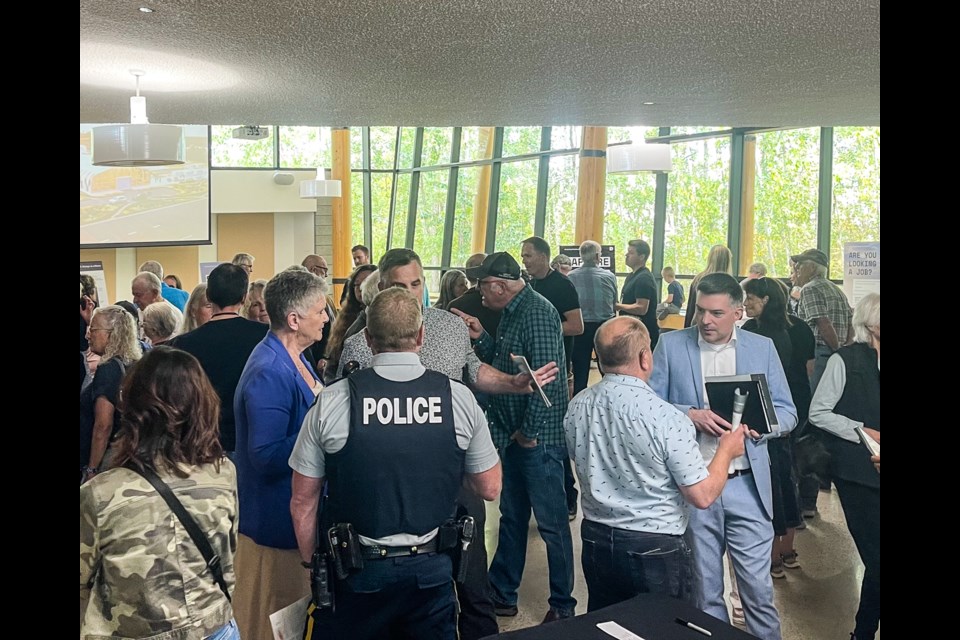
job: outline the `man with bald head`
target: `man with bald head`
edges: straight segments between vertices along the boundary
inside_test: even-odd
[[[727,480],[727,468],[732,459],[744,453],[744,427],[725,433],[719,440],[718,452],[708,467],[700,453],[692,421],[671,405],[658,397],[648,384],[654,366],[648,330],[637,317],[621,316],[603,323],[595,334],[594,345],[604,376],[600,382],[580,393],[570,404],[563,423],[569,451],[573,454],[581,484],[583,553],[582,564],[589,594],[588,611],[596,610],[647,592],[655,592],[693,603],[690,552],[683,539],[688,522],[688,503],[703,510],[718,498]]]
[[[325,279],[328,277],[329,269],[325,258],[319,255],[312,254],[305,257],[302,262],[302,266],[312,273]]]

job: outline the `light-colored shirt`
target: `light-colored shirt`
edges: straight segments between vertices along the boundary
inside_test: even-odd
[[[472,347],[469,333],[463,321],[457,315],[434,307],[423,310],[424,331],[424,343],[419,354],[420,360],[426,368],[443,374],[452,379],[474,384],[481,364]],[[373,357],[363,331],[346,339],[339,363],[337,377],[342,377],[344,365],[351,361],[356,361],[362,369],[369,367]]]
[[[564,426],[568,449],[574,458],[581,485],[582,508],[585,519],[619,529],[674,535],[684,534],[688,521],[687,505],[679,489],[703,481],[709,474],[696,441],[696,431],[691,421],[673,406],[659,398],[643,380],[627,375],[607,374],[601,381],[577,395],[570,404],[564,420]]]
[[[305,417],[296,443],[289,459],[290,467],[305,476],[316,478],[326,477],[324,453],[338,453],[345,445],[349,436],[350,420],[350,389],[348,380],[343,379],[325,388]],[[450,384],[457,444],[465,451],[465,472],[477,475],[492,468],[499,462],[483,412],[466,386],[452,381]],[[422,376],[425,370],[416,352],[384,353],[373,356],[372,365],[376,373],[385,379],[397,382],[406,382]],[[378,539],[360,538],[366,544],[403,545],[425,544],[435,536],[435,530],[421,536],[400,534]]]
[[[865,426],[863,422],[854,420],[834,412],[835,407],[842,397],[846,383],[846,375],[845,364],[840,354],[834,353],[828,360],[823,374],[811,401],[809,416],[809,420],[818,427],[850,442],[859,443],[859,438],[854,428]],[[878,356],[878,370],[880,367],[880,360]]]
[[[706,342],[698,333],[698,344],[700,352],[701,368],[702,377],[704,381],[709,377],[736,375],[736,346],[740,329],[735,328],[730,340],[722,345],[717,345]],[[697,437],[700,444],[700,449],[706,464],[710,463],[717,452],[719,438],[698,431]],[[729,467],[730,472],[749,468],[750,464],[746,454],[733,459]],[[706,388],[704,386],[703,395],[706,407],[709,408],[707,398]]]
[[[586,264],[570,272],[568,278],[573,283],[579,297],[581,310],[584,322],[601,323],[615,316],[615,306],[617,299],[617,280],[615,275],[606,269]]]

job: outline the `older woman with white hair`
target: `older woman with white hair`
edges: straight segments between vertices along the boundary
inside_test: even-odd
[[[165,301],[148,305],[141,313],[142,320],[141,322],[144,334],[153,347],[165,343],[177,335],[179,328],[183,322],[183,315],[178,308]]]
[[[326,282],[321,278],[303,269],[282,271],[267,283],[264,294],[270,321],[270,331],[249,357],[238,384],[234,401],[236,436],[235,460],[238,472],[240,511],[239,545],[236,561],[237,588],[233,601],[241,638],[272,638],[269,615],[309,594],[309,573],[301,567],[290,511],[292,473],[288,461],[305,415],[322,386],[302,352],[320,339],[327,316]]]
[[[825,438],[830,455],[830,471],[837,489],[847,524],[865,568],[855,630],[851,636],[857,640],[874,639],[880,620],[880,476],[857,432],[858,427],[879,445],[880,437],[880,293],[872,293],[863,297],[856,306],[853,315],[854,342],[841,348],[831,356],[811,402],[809,417],[811,423],[828,434]]]
[[[132,316],[120,306],[112,305],[96,309],[86,332],[90,350],[101,357],[94,379],[80,394],[80,457],[81,481],[86,481],[98,473],[103,464],[111,437],[119,428],[116,410],[120,386],[130,365],[139,360],[142,354],[137,337],[137,326]]]

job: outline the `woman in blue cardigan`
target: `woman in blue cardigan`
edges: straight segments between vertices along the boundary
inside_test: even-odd
[[[239,382],[234,402],[237,436],[236,460],[240,505],[239,544],[235,563],[236,589],[233,602],[242,638],[272,638],[269,615],[310,593],[309,574],[301,566],[289,508],[292,474],[288,461],[304,417],[323,385],[301,353],[320,338],[326,320],[326,285],[323,279],[305,270],[293,268],[277,275],[268,282],[264,293],[271,329],[249,357]]]

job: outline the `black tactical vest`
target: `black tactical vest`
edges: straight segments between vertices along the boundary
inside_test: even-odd
[[[401,533],[423,535],[453,516],[464,469],[465,451],[458,446],[454,425],[451,383],[445,375],[428,370],[419,378],[406,382],[395,382],[384,379],[371,368],[352,374],[348,379],[351,397],[349,435],[345,446],[338,453],[325,455],[329,484],[329,508],[332,522],[351,522],[357,533],[370,538],[380,538]]]

